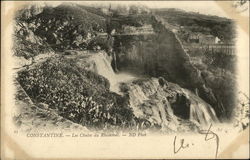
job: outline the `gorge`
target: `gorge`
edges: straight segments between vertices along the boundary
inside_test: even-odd
[[[29,66],[24,66],[17,74],[17,80],[35,105],[44,104],[61,116],[73,122],[88,127],[86,128],[105,129],[115,128],[122,129],[134,129],[138,128],[145,129],[156,129],[168,132],[175,131],[197,131],[200,127],[215,123],[229,121],[232,116],[235,103],[235,81],[231,74],[222,75],[208,67],[201,69],[193,62],[191,57],[184,49],[181,41],[176,34],[155,18],[154,14],[150,13],[135,15],[115,15],[115,10],[110,11],[113,15],[103,13],[99,9],[77,5],[62,4],[55,7],[44,6],[37,12],[32,13],[30,8],[22,10],[16,19],[17,25],[15,29],[16,39],[15,57],[33,59],[38,55],[42,55],[50,51],[54,52],[54,56],[48,58],[43,62],[37,61]],[[124,33],[126,29],[129,34]]]

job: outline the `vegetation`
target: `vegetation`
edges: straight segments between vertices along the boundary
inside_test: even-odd
[[[186,12],[181,10],[171,9],[155,9],[154,12],[155,14],[160,16],[166,20],[169,23],[175,26],[182,26],[187,30],[193,32],[200,32],[206,34],[210,34],[220,38],[222,41],[227,42],[232,42],[236,35],[234,27],[234,23],[233,21],[229,19],[216,16],[203,15],[198,13]]]
[[[215,68],[220,68],[233,72],[231,73],[235,73],[236,63],[236,56],[234,55],[228,55],[221,52],[208,52],[210,53],[205,53],[203,57],[203,59],[202,57],[204,63]]]
[[[148,14],[143,14],[139,15],[113,15],[113,16],[111,20],[111,25],[112,29],[116,29],[119,32],[122,28],[123,25],[138,27],[140,27],[146,24],[152,24],[152,15]]]
[[[16,43],[14,45],[14,55],[18,57],[24,57],[26,59],[32,58],[40,54],[41,54],[52,51],[51,47],[46,43],[42,43],[40,44],[36,43],[32,43],[32,42],[23,38],[17,37],[15,37],[16,41]]]
[[[189,46],[188,47],[188,52],[186,52],[190,55],[192,60],[196,60],[197,58],[202,61],[203,64],[210,68],[218,68],[223,69],[230,72],[235,73],[236,63],[237,60],[236,55],[232,54],[229,54],[220,50],[210,50],[198,48],[192,47],[191,45]]]
[[[200,89],[198,85],[205,84],[209,87],[208,91],[202,98],[213,106],[218,105],[224,105],[230,115],[234,100],[234,78],[232,74],[222,73],[220,72],[225,69],[230,71],[235,68],[231,64],[235,63],[235,58],[218,53],[200,53],[201,64],[194,64],[201,72],[201,76],[197,75],[181,45],[176,38],[174,33],[165,28],[164,24],[156,19],[154,15],[146,13],[144,14],[126,15],[118,14],[106,15],[99,10],[92,7],[84,7],[79,5],[67,4],[63,4],[56,7],[44,7],[41,11],[37,12],[35,7],[30,10],[24,10],[16,17],[17,22],[15,44],[15,55],[29,58],[51,50],[57,51],[74,50],[97,50],[101,49],[105,50],[108,54],[112,51],[116,54],[118,69],[129,68],[134,67],[137,71],[150,76],[157,77],[162,76],[167,80],[178,84],[183,87],[191,89]],[[132,128],[141,124],[141,122],[148,122],[144,119],[139,119],[135,117],[132,110],[129,106],[129,97],[119,95],[109,91],[110,84],[107,79],[83,68],[77,65],[76,61],[59,56],[55,58],[50,58],[43,62],[18,73],[18,80],[23,88],[35,103],[43,103],[48,104],[49,108],[53,109],[60,115],[74,122],[88,127],[92,127],[100,129],[109,128]],[[156,10],[155,13],[161,16],[174,26],[184,26],[185,30],[181,31],[181,40],[188,39],[188,32],[201,32],[207,34],[211,34],[219,37],[223,37],[222,40],[230,42],[234,39],[233,25],[232,21],[224,18],[206,16],[198,14],[172,10]],[[155,34],[145,35],[123,35],[109,36],[114,28],[117,32],[121,31],[124,25],[139,27],[149,23],[153,27]],[[215,102],[211,103],[203,97],[210,97],[210,92]],[[133,58],[129,57],[127,53],[133,53]],[[123,86],[123,91],[128,89]],[[196,57],[191,55],[191,59]],[[98,34],[101,32],[106,34]]]
[[[58,59],[52,58],[32,69],[23,71],[18,74],[18,80],[25,90],[35,103],[44,103],[49,105],[49,108],[53,109],[58,112],[58,114],[76,123],[78,123],[91,128],[103,129],[105,128],[136,127],[140,120],[134,117],[132,110],[128,106],[128,97],[122,97],[109,91],[109,82],[104,78],[92,72],[85,70],[76,66],[74,62],[70,60],[67,60],[62,57]]]
[[[20,23],[26,23],[28,28],[34,32],[35,36],[40,37],[43,41],[47,43],[55,50],[59,50],[59,51],[67,49],[86,49],[89,41],[96,36],[96,32],[105,32],[106,28],[105,18],[87,11],[83,8],[76,5],[67,4],[63,4],[56,7],[45,6],[39,14],[34,14],[29,10],[21,10],[19,15],[16,16],[16,20]],[[28,15],[30,16],[23,16]]]

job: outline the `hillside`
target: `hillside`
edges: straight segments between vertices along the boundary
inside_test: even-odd
[[[71,3],[64,3],[55,7],[45,6],[25,8],[18,13],[16,17],[14,56],[20,59],[32,60],[32,63],[23,66],[17,70],[17,80],[37,108],[41,104],[59,116],[90,129],[106,130],[111,129],[127,129],[160,130],[164,132],[187,131],[195,131],[199,128],[208,124],[228,121],[232,119],[235,102],[235,78],[233,72],[225,71],[222,66],[210,65],[206,63],[210,58],[202,55],[195,60],[184,48],[184,42],[180,34],[174,32],[157,17],[162,16],[169,24],[177,26],[184,26],[184,30],[192,32],[189,26],[199,26],[203,30],[211,30],[208,34],[213,34],[215,25],[231,27],[231,21],[223,18],[200,15],[173,10],[157,10],[153,13],[144,11],[140,12],[140,8],[131,7],[127,14],[118,14],[117,10],[112,9],[108,10],[89,6],[83,6]],[[215,62],[219,61],[218,57],[214,56]],[[36,58],[43,55],[43,60]],[[174,12],[178,16],[173,16]],[[128,14],[132,12],[137,14]]]
[[[193,32],[201,32],[205,34],[210,34],[218,37],[224,41],[229,42],[233,41],[236,35],[236,34],[234,30],[234,22],[231,20],[226,18],[215,16],[205,15],[193,12],[186,12],[182,10],[172,9],[153,9],[154,14],[161,17],[162,18],[170,24],[177,27],[181,27],[188,32],[188,31]]]
[[[95,38],[97,32],[105,32],[106,29],[105,18],[95,14],[91,13],[80,7],[76,5],[68,4],[62,4],[54,8],[45,5],[42,12],[36,15],[30,17],[24,21],[20,18],[20,23],[28,23],[31,29],[35,35],[40,37],[44,41],[49,44],[55,50],[61,50],[77,48],[80,49],[87,48],[88,44],[91,40],[91,39]]]

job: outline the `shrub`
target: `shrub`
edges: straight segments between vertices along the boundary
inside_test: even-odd
[[[220,52],[209,52],[205,53],[203,58],[203,62],[213,67],[217,68],[217,67],[231,71],[233,73],[235,72],[236,62],[236,56],[234,55],[228,55],[224,53]]]
[[[44,103],[49,105],[49,108],[53,109],[58,112],[58,114],[76,123],[82,124],[82,125],[101,129],[107,127],[130,127],[135,124],[134,121],[138,121],[134,116],[132,110],[128,106],[128,98],[116,94],[109,91],[109,84],[106,79],[92,72],[83,69],[76,66],[74,62],[63,58],[56,59],[52,58],[32,69],[23,71],[18,74],[18,80],[27,93],[35,103]]]

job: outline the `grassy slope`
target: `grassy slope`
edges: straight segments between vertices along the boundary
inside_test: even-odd
[[[60,58],[52,58],[39,65],[32,69],[20,72],[17,79],[27,93],[35,103],[43,103],[48,104],[49,108],[55,110],[59,115],[76,123],[86,126],[100,128],[109,127],[134,126],[134,116],[132,111],[128,106],[128,100],[126,97],[122,97],[109,91],[109,84],[106,79],[92,72],[83,69],[75,64],[75,60],[69,60],[62,57]]]
[[[86,39],[89,32],[93,38],[94,33],[101,31],[105,32],[106,29],[105,18],[96,14],[89,12],[83,8],[77,5],[63,4],[56,7],[51,7],[45,6],[42,11],[38,14],[32,14],[33,12],[29,9],[25,8],[19,11],[16,15],[16,23],[14,36],[15,40],[14,51],[14,55],[23,57],[28,59],[42,53],[49,52],[53,49],[55,50],[60,49],[68,49],[87,48],[87,42],[83,39]],[[79,39],[79,35],[83,36]]]
[[[17,127],[20,127],[20,131],[24,131],[24,132],[28,131],[30,132],[40,130],[44,130],[48,129],[53,130],[60,130],[60,131],[68,129],[81,130],[81,131],[86,130],[86,128],[80,125],[74,123],[58,115],[57,113],[50,109],[40,108],[33,104],[33,103],[29,97],[17,81],[14,81],[17,90],[15,102],[16,106],[13,119],[14,122]]]
[[[105,32],[106,26],[105,18],[101,16],[92,13],[76,5],[63,4],[54,8],[52,7],[45,7],[43,12],[29,19],[28,22],[32,22],[39,23],[35,30],[35,34],[43,38],[46,38],[46,41],[51,45],[53,49],[65,49],[86,48],[86,38],[92,38],[96,32]],[[73,44],[77,41],[77,45]],[[89,35],[90,33],[91,37],[88,37]],[[83,36],[80,39],[79,36]]]
[[[211,34],[218,37],[223,39],[226,41],[231,41],[234,37],[235,39],[234,23],[232,20],[225,18],[216,16],[204,15],[196,13],[181,11],[183,10],[169,9],[154,9],[154,14],[155,14],[162,17],[163,18],[169,23],[173,25],[182,26],[184,26],[188,28],[193,32],[197,32],[198,31],[202,32],[206,34]]]

